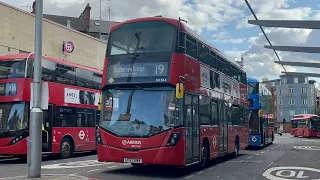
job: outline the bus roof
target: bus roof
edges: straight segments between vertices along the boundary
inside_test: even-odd
[[[247,77],[247,83],[255,83],[259,82],[257,79],[249,77]]]
[[[112,31],[121,26],[125,24],[134,23],[134,22],[153,21],[165,21],[175,26],[178,26],[179,24],[179,20],[171,18],[161,17],[144,17],[142,18],[138,18],[129,20],[113,25],[110,31],[112,32]],[[215,47],[210,44],[212,43],[210,43],[204,39],[199,35],[188,27],[188,26],[181,22],[180,23],[180,28],[184,30],[196,38],[201,41],[208,46],[208,48],[223,57],[229,62],[236,66],[237,67],[242,71],[245,72],[244,69],[235,62],[230,60],[220,51]]]
[[[86,66],[78,64],[73,63],[68,61],[61,60],[56,58],[46,56],[42,56],[42,58],[48,60],[53,61],[57,63],[66,65],[70,66],[75,67],[86,69],[86,70],[91,71],[98,74],[102,74],[102,70]],[[31,54],[30,57],[28,53],[20,53],[18,54],[9,54],[1,56],[0,57],[0,61],[7,60],[21,59],[25,59],[29,56],[29,58],[34,58],[34,54]]]
[[[299,115],[294,115],[292,119],[291,120],[305,119],[315,117],[320,117],[318,115],[314,114],[297,114]]]

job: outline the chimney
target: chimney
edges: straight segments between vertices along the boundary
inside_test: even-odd
[[[89,32],[90,22],[90,14],[91,8],[89,4],[90,3],[88,3],[80,16],[80,17],[82,20],[83,21],[86,32]]]
[[[32,5],[32,9],[31,13],[35,14],[36,8],[36,2],[34,1]]]

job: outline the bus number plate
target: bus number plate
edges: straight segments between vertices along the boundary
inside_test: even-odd
[[[142,159],[132,158],[124,158],[124,163],[142,163]]]

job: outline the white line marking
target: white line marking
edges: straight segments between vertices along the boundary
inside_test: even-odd
[[[254,154],[258,156],[259,155],[261,154],[259,152],[258,154]]]
[[[131,165],[131,163],[126,163],[123,165],[127,165],[125,166],[130,165]]]
[[[265,151],[262,151],[261,154],[265,153]]]
[[[199,175],[205,172],[203,171],[201,171],[197,173]]]
[[[247,159],[249,159],[253,157],[254,156],[251,156],[247,157]]]
[[[276,148],[271,148],[273,150]]]
[[[208,171],[213,169],[215,167],[212,167],[205,170],[209,170]]]
[[[109,169],[113,168],[117,168],[119,166],[112,166],[108,167]]]
[[[183,177],[186,179],[192,178],[194,175],[188,175],[190,176]]]
[[[89,172],[99,171],[101,169],[95,169],[87,171],[88,172]]]

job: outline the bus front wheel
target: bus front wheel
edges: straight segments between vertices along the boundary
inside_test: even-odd
[[[63,160],[64,159],[70,158],[73,152],[73,144],[69,138],[63,138],[60,145],[60,156]]]

